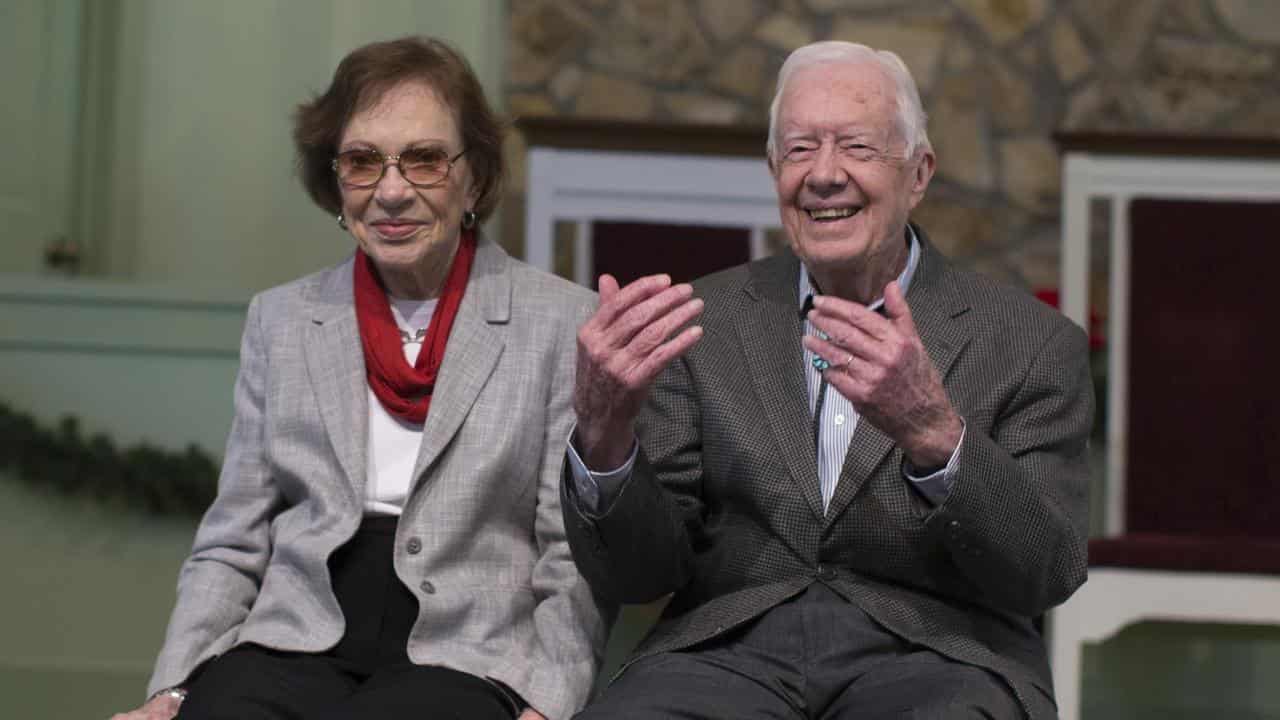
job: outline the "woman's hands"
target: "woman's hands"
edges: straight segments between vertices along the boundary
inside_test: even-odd
[[[110,720],[170,720],[176,716],[182,700],[172,695],[162,693],[153,697],[139,708],[130,712],[114,714]]]

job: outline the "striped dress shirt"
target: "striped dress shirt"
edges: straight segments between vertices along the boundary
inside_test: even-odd
[[[848,448],[860,418],[859,413],[850,401],[824,384],[821,371],[814,366],[815,354],[805,349],[804,365],[811,418],[820,409],[820,415],[815,418],[818,474],[824,510],[828,507],[835,491]],[[917,477],[904,467],[904,474],[929,501],[936,505],[945,497],[950,487],[960,447],[963,443],[963,435],[945,468],[925,476]],[[907,231],[910,249],[906,265],[897,279],[905,296],[920,259],[920,245],[909,225]],[[805,306],[805,300],[815,293],[808,271],[802,263],[799,275],[798,292],[801,307]],[[821,337],[820,331],[806,318],[804,322],[804,333]],[[882,296],[866,307],[877,312],[884,304]]]

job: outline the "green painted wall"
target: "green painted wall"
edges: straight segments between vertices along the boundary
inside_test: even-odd
[[[194,519],[146,516],[129,509],[83,500],[72,500],[34,490],[0,473],[0,562],[6,569],[6,587],[0,603],[0,717],[51,720],[107,717],[140,701],[173,601],[177,569],[189,548],[195,526]]]
[[[0,95],[4,104],[0,116],[0,156],[4,172],[0,172],[0,271],[35,272],[41,265],[44,248],[70,235],[71,215],[66,211],[73,202],[79,91],[79,36],[82,0],[6,0],[0,3]]]
[[[84,169],[67,195],[76,202],[55,203],[49,209],[83,246],[86,273],[191,289],[258,290],[341,260],[351,247],[350,238],[307,200],[296,178],[290,134],[291,112],[298,103],[325,87],[340,57],[365,42],[410,34],[432,34],[453,42],[472,62],[494,101],[500,103],[501,72],[505,61],[505,14],[501,0],[127,0],[56,0],[68,8],[54,19],[79,33],[59,32],[35,0],[17,0],[17,7],[3,9],[16,37],[40,31],[44,45],[67,48],[57,53],[33,48],[26,50],[4,71],[6,82],[49,105],[34,79],[48,77],[51,58],[80,57],[83,72],[62,74],[85,79],[79,98],[61,99],[58,112],[14,115],[26,127],[48,118],[80,117],[77,154]],[[33,271],[44,241],[25,230],[5,238],[0,271]],[[31,142],[31,132],[16,132],[17,145],[47,154],[48,142]]]

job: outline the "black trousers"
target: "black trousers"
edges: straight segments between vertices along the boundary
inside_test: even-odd
[[[913,645],[886,630],[821,582],[815,582],[799,595],[739,629],[692,649],[649,656],[628,667],[576,720],[722,720],[726,718],[794,720],[881,720],[908,718],[939,720],[1023,718],[1024,713],[1011,690],[999,677],[980,668],[954,662],[928,649]]]
[[[396,517],[366,517],[358,533],[329,560],[334,589],[346,621],[345,635],[333,649],[323,654],[284,652],[250,644],[237,647],[206,664],[188,685],[189,695],[180,708],[178,720],[352,720],[368,718],[511,720],[523,704],[516,695],[493,681],[443,667],[414,665],[407,656],[407,640],[418,611],[417,601],[395,575],[392,562]]]

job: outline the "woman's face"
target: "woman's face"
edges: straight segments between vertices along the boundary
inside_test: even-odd
[[[373,187],[359,188],[340,183],[343,216],[358,245],[372,260],[388,290],[395,296],[414,298],[435,297],[460,238],[462,212],[475,206],[475,189],[465,153],[453,165],[443,183],[425,188],[408,183],[397,164],[386,162],[381,179]],[[353,115],[341,135],[338,154],[359,150],[375,150],[384,157],[399,156],[407,150],[438,149],[451,159],[464,150],[453,111],[440,101],[433,89],[422,81],[406,81],[390,88],[374,105]]]

